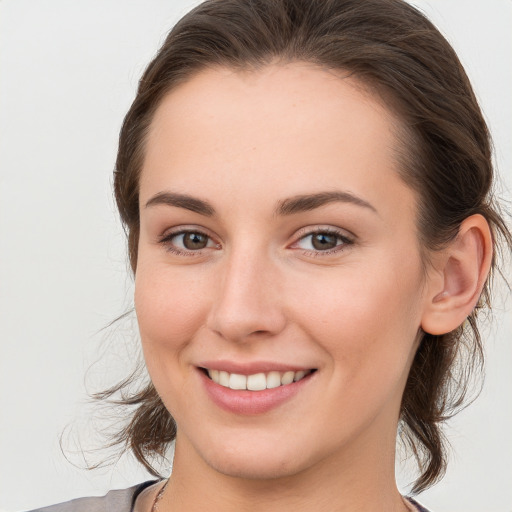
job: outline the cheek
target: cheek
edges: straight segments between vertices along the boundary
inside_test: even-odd
[[[206,316],[205,297],[205,283],[202,277],[186,271],[174,272],[170,268],[153,263],[146,265],[142,264],[138,266],[135,282],[135,305],[141,338],[146,359],[158,354],[165,350],[181,350],[195,334]]]
[[[364,272],[351,268],[342,268],[339,273],[326,278],[322,283],[310,286],[299,295],[305,298],[300,305],[304,322],[304,329],[308,330],[311,337],[319,343],[330,356],[336,372],[341,372],[344,380],[357,379],[375,383],[386,380],[386,375],[392,381],[408,369],[408,363],[415,349],[415,340],[420,321],[420,300],[421,278],[416,265],[397,265],[394,259],[386,265],[366,265]]]

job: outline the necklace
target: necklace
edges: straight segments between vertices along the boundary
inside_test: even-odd
[[[152,505],[151,512],[157,512],[158,510],[158,504],[162,498],[169,482],[168,478],[165,483],[159,491],[156,496],[154,501]],[[414,511],[418,510],[415,506],[416,502],[412,501],[411,503],[407,498],[402,497],[404,503],[409,510]]]
[[[152,505],[151,512],[156,512],[158,509],[158,504],[163,496],[165,490],[168,484],[169,480],[168,478],[167,480],[156,496],[154,501]]]

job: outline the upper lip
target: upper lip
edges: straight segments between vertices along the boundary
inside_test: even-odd
[[[204,369],[224,371],[230,373],[234,373],[242,375],[251,375],[259,373],[266,373],[272,371],[284,372],[291,371],[305,371],[312,370],[315,368],[308,366],[287,363],[283,363],[268,361],[240,362],[225,360],[215,360],[213,361],[205,361],[198,364],[197,366]]]

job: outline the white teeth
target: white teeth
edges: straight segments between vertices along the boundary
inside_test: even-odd
[[[286,385],[291,384],[294,380],[294,378],[295,372],[291,371],[288,371],[283,374],[281,378],[281,383],[282,385]]]
[[[266,380],[267,382],[266,386],[268,390],[269,389],[270,389],[278,387],[281,385],[281,374],[276,371],[272,371],[267,374]]]
[[[267,385],[267,381],[266,377],[264,373],[260,373],[256,374],[247,376],[247,390],[257,391],[266,389]]]
[[[230,374],[227,372],[223,371],[219,371],[219,384],[225,387],[229,387]]]
[[[297,371],[296,373],[295,371],[294,380],[295,382],[301,380],[306,374],[306,372],[304,371]]]
[[[233,373],[234,374],[230,374],[229,381],[229,388],[233,389],[234,390],[243,390],[247,389],[247,376]]]
[[[258,391],[276,388],[282,385],[287,385],[300,380],[311,373],[311,371],[288,371],[284,372],[272,371],[267,374],[263,373],[252,374],[247,376],[233,373],[231,374],[225,371],[213,370],[208,369],[207,372],[211,379],[216,383],[234,390],[243,390]]]

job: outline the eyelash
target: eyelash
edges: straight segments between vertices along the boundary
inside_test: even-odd
[[[334,248],[326,250],[312,250],[300,249],[304,255],[318,257],[326,256],[341,252],[345,250],[350,246],[354,244],[355,240],[347,235],[346,232],[330,227],[324,227],[315,229],[304,228],[297,233],[298,240],[292,245],[296,245],[301,241],[307,238],[315,235],[322,234],[337,237],[337,243]]]
[[[304,228],[297,233],[297,240],[289,247],[292,247],[308,237],[320,234],[325,234],[331,236],[335,236],[339,242],[334,248],[326,250],[311,250],[296,248],[306,255],[316,257],[320,257],[334,254],[345,250],[350,246],[354,244],[354,239],[346,235],[345,232],[329,227],[308,230],[308,228]],[[174,238],[188,234],[197,234],[206,237],[209,241],[213,241],[211,237],[203,231],[196,229],[184,229],[166,234],[159,239],[159,243],[163,245],[167,251],[179,256],[186,256],[191,257],[200,256],[205,248],[196,250],[184,250],[173,246],[171,242]],[[216,244],[217,248],[220,248],[220,244]]]
[[[208,241],[212,241],[212,238],[206,233],[200,230],[196,229],[183,229],[165,234],[158,240],[165,248],[169,252],[179,256],[186,256],[191,257],[200,256],[204,249],[196,250],[184,250],[173,246],[171,242],[174,238],[188,234],[197,234],[206,237]],[[217,247],[220,247],[220,244],[216,244]]]

